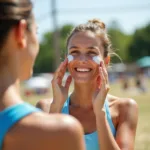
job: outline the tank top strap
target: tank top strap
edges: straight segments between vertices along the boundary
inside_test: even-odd
[[[69,114],[69,108],[70,96],[69,96],[65,102],[64,104],[61,112],[64,114]]]
[[[11,127],[15,124],[21,119],[26,116],[34,112],[42,111],[40,109],[36,108],[33,106],[27,103],[19,103],[21,104],[17,104],[9,107],[0,112],[0,150],[2,150],[2,146],[4,138],[7,133]]]
[[[112,120],[110,111],[109,106],[108,99],[106,98],[104,106],[105,108],[107,120],[111,129],[112,132],[115,137],[116,131],[116,129],[115,128]]]

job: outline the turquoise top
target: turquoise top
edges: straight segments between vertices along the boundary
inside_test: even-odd
[[[96,130],[95,132],[93,132],[89,134],[85,134],[84,137],[86,146],[86,150],[100,150],[99,145],[98,138],[98,134]],[[105,108],[107,119],[108,122],[112,132],[112,133],[115,138],[116,132],[116,130],[114,126],[112,121],[110,112],[108,104],[108,100],[106,99],[104,106]],[[68,98],[65,103],[62,109],[62,113],[67,114],[69,114],[69,108],[70,98]]]
[[[37,112],[41,110],[37,108],[36,108],[33,106],[27,103],[22,103],[14,105],[13,105],[7,108],[0,112],[0,150],[2,150],[3,141],[5,137],[5,136],[11,127],[17,123],[17,122],[26,116],[34,112]]]

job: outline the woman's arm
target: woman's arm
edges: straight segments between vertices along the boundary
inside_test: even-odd
[[[136,131],[137,124],[138,118],[138,110],[137,105],[135,101],[130,99],[122,100],[122,99],[118,101],[120,101],[119,108],[120,109],[119,112],[120,112],[119,117],[119,122],[116,131],[116,138],[114,138],[111,132],[109,125],[107,121],[106,115],[104,111],[102,111],[96,114],[96,120],[97,128],[99,139],[100,149],[103,150],[134,150],[134,143]]]
[[[117,128],[116,141],[120,147],[121,149],[126,150],[134,150],[134,144],[136,132],[137,125],[138,119],[138,108],[137,104],[134,100],[128,99],[124,101],[121,101],[120,104],[120,112],[119,123]]]
[[[108,74],[105,66],[103,62],[100,64],[99,71],[99,77],[97,82],[99,83],[98,93],[94,100],[93,101],[93,105],[94,111],[96,118],[96,122],[99,140],[100,148],[102,150],[133,150],[134,146],[134,142],[136,130],[137,123],[138,117],[138,112],[137,105],[135,101],[130,99],[122,100],[118,100],[118,103],[120,103],[118,108],[119,110],[119,121],[116,134],[116,141],[112,134],[107,120],[105,112],[104,107],[103,108],[109,89]]]
[[[73,78],[69,75],[66,80],[64,85],[62,84],[64,75],[66,71],[68,62],[68,59],[65,59],[64,62],[62,62],[54,74],[53,78],[51,82],[52,84],[53,98],[51,99],[40,100],[36,105],[37,107],[42,109],[44,111],[50,113],[60,113],[63,106],[68,97],[68,93],[69,89],[72,79]]]

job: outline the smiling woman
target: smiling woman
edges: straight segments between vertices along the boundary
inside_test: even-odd
[[[64,60],[56,71],[54,77],[52,81],[53,93],[53,102],[49,105],[49,109],[45,109],[47,104],[45,100],[38,101],[38,106],[44,110],[44,111],[52,113],[57,112],[71,115],[78,119],[82,125],[84,129],[84,137],[86,145],[86,150],[119,150],[123,149],[132,150],[134,149],[134,142],[136,130],[138,115],[137,105],[135,101],[129,98],[121,98],[109,94],[109,83],[108,79],[107,66],[109,65],[111,53],[112,53],[111,47],[111,43],[108,37],[107,32],[105,28],[105,24],[99,20],[93,19],[84,24],[82,24],[74,28],[71,33],[67,40],[67,44],[69,59]],[[62,80],[64,75],[67,67],[71,75],[68,77],[64,86],[62,86]],[[68,91],[72,78],[74,79],[74,88],[72,93],[68,97]],[[70,62],[70,57],[72,58]]]

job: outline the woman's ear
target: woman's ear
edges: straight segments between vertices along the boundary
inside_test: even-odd
[[[106,66],[108,66],[110,62],[110,56],[107,56],[104,60]]]
[[[26,36],[27,24],[26,20],[21,20],[16,28],[16,38],[19,48],[20,49],[24,49],[27,45]]]

